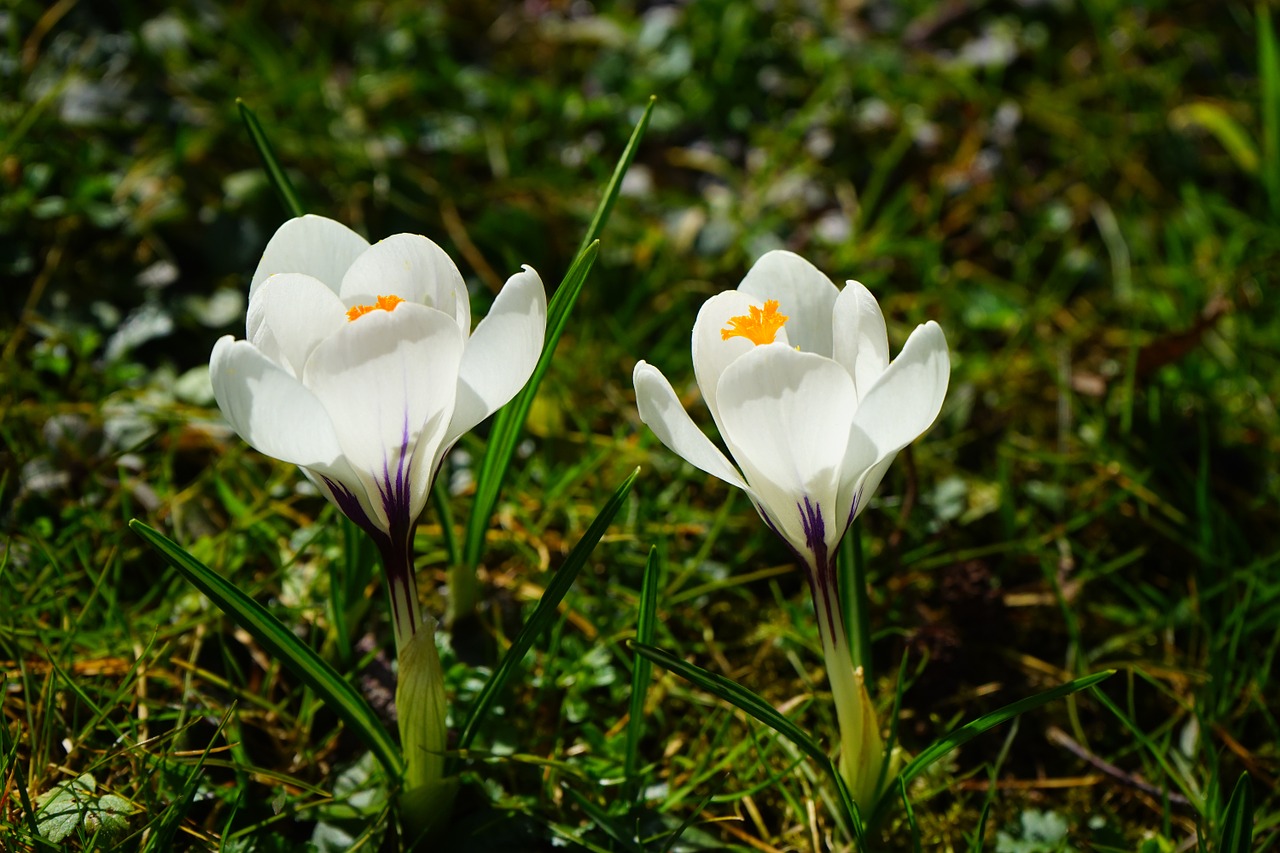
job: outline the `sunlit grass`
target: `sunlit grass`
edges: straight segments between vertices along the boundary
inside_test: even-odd
[[[637,420],[628,376],[638,357],[660,364],[682,394],[693,389],[688,334],[702,300],[735,284],[760,252],[782,245],[872,289],[884,306],[895,351],[916,323],[935,318],[946,330],[955,362],[950,396],[937,427],[900,460],[862,522],[876,696],[901,698],[897,739],[912,753],[963,722],[1091,671],[1119,670],[1108,682],[973,740],[908,787],[921,849],[1061,849],[1026,833],[1063,824],[1072,849],[1217,849],[1236,779],[1250,772],[1259,850],[1280,833],[1276,657],[1280,644],[1278,335],[1272,288],[1280,247],[1275,211],[1276,68],[1252,7],[986,6],[949,19],[922,2],[827,13],[715,1],[682,6],[542,12],[492,3],[170,11],[19,2],[4,18],[0,159],[0,277],[4,279],[0,382],[0,848],[52,850],[49,801],[87,773],[95,782],[59,844],[75,849],[346,849],[379,849],[397,830],[375,767],[336,716],[125,528],[134,516],[163,531],[271,611],[382,710],[388,709],[390,631],[370,555],[292,469],[259,457],[221,427],[198,378],[216,336],[241,329],[244,292],[259,251],[284,214],[236,113],[237,96],[258,112],[303,203],[375,237],[404,230],[430,234],[459,259],[480,314],[499,278],[528,262],[557,282],[570,265],[610,171],[651,94],[655,113],[579,304],[544,381],[481,548],[479,619],[453,632],[442,649],[456,732],[557,569],[618,484],[639,464],[634,491],[470,746],[457,824],[493,849],[549,849],[552,839],[600,850],[702,849],[840,849],[850,843],[823,771],[789,742],[702,689],[655,667],[643,704],[632,702],[633,637],[651,547],[663,563],[652,643],[750,689],[822,741],[836,728],[805,584],[743,499],[667,454]],[[438,513],[428,509],[415,548],[426,610],[444,614],[449,565]],[[445,469],[456,537],[464,537],[486,435],[465,439]],[[1210,104],[1235,124],[1262,164],[1251,173],[1212,127],[1174,120],[1189,105]],[[885,850],[913,849],[907,811],[895,804],[876,837]],[[964,57],[1010,49],[1009,61],[966,67]],[[629,747],[629,714],[640,709],[644,735]]]

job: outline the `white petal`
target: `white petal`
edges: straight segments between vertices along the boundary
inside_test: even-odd
[[[341,460],[342,451],[331,420],[320,400],[298,380],[273,362],[247,341],[235,341],[227,335],[216,342],[211,356],[210,376],[217,404],[232,427],[248,444],[262,453],[293,464],[329,471]]]
[[[833,320],[834,342],[834,359],[846,367],[854,379],[859,398],[865,395],[889,364],[888,338],[885,321],[877,301],[867,288],[857,281],[848,281],[835,303]]]
[[[380,496],[381,506],[374,507],[383,526],[411,523],[422,510],[433,473],[431,463],[452,414],[463,339],[454,319],[445,313],[409,302],[389,311],[370,311],[319,344],[306,364],[303,379],[328,410],[344,454],[371,494]]]
[[[728,325],[731,318],[747,315],[752,307],[762,307],[762,301],[739,291],[726,291],[717,294],[705,301],[699,311],[692,331],[692,359],[698,386],[718,428],[721,428],[716,392],[720,377],[727,366],[739,357],[756,347],[756,343],[739,335],[724,340],[721,333]],[[776,339],[784,339],[785,327]]]
[[[893,452],[879,459],[858,478],[850,492],[850,505],[845,511],[847,515],[846,525],[851,522],[864,510],[876,493],[884,477],[896,458],[898,452]]]
[[[365,530],[378,529],[385,533],[390,532],[380,519],[377,509],[381,502],[375,494],[372,498],[368,493],[364,481],[344,459],[341,459],[327,470],[300,468],[303,473],[331,503]]]
[[[306,360],[319,342],[340,329],[347,321],[345,307],[340,298],[321,281],[311,276],[294,273],[281,273],[268,278],[250,298],[247,317],[247,337],[262,353],[297,377],[301,377]]]
[[[727,291],[715,295],[706,301],[700,309],[692,332],[692,359],[699,388],[718,428],[721,427],[717,394],[720,377],[729,364],[758,345],[743,336],[723,337],[722,331],[729,326],[731,319],[750,314],[750,309],[763,307],[765,301],[740,291]],[[775,335],[774,343],[790,344],[787,328],[785,324]]]
[[[467,342],[460,367],[456,404],[444,443],[449,445],[515,396],[529,379],[542,352],[545,338],[547,303],[544,286],[538,274],[528,265],[522,271],[510,277],[496,298],[491,309]]]
[[[694,423],[683,407],[669,382],[660,371],[642,360],[636,366],[633,372],[633,379],[640,418],[669,449],[699,469],[732,485],[746,490],[755,502],[757,497],[726,457]]]
[[[841,469],[856,408],[852,378],[832,359],[774,344],[755,348],[725,369],[718,390],[726,442],[750,485],[755,488],[775,526],[798,550],[816,553],[822,547],[829,557],[844,530],[843,519],[835,519]],[[815,526],[814,511],[821,523]]]
[[[949,356],[944,334],[937,324],[931,321],[918,327],[909,338],[902,351],[860,400],[851,430],[847,455],[843,465],[840,504],[841,512],[848,514],[850,520],[859,513],[874,494],[896,454],[928,429],[939,414],[949,381]]]
[[[255,272],[250,287],[250,299],[266,278],[279,273],[301,273],[315,277],[335,292],[339,289],[344,274],[358,256],[369,247],[365,239],[341,223],[321,216],[305,215],[285,222],[269,241]]]
[[[832,281],[808,261],[791,252],[777,250],[766,253],[755,263],[739,286],[739,291],[753,295],[762,302],[771,299],[779,300],[779,312],[789,317],[786,326],[790,344],[802,351],[832,357],[832,310],[839,292]]]
[[[470,333],[470,305],[465,284],[457,268],[444,250],[425,236],[405,233],[394,235],[376,243],[354,261],[343,279],[339,293],[347,305],[373,304],[378,296],[391,295],[432,308],[454,317],[464,336]]]
[[[938,415],[948,387],[950,367],[948,349],[943,331],[935,322],[930,321],[914,329],[902,350],[860,401],[855,420],[879,450],[880,457],[900,450],[929,428]]]
[[[216,342],[211,359],[211,378],[216,399],[227,420],[242,438],[259,452],[297,465],[341,510],[358,523],[378,522],[364,483],[344,458],[328,412],[310,390],[246,341],[234,341],[228,336]]]
[[[855,413],[855,423],[851,426],[848,446],[841,468],[841,482],[835,517],[845,529],[867,505],[896,454],[896,450],[884,458],[871,438],[857,425]]]

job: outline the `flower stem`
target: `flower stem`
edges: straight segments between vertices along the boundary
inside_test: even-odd
[[[406,766],[400,797],[401,819],[413,849],[430,849],[431,839],[448,821],[459,782],[458,777],[445,777],[447,738],[447,704],[443,673],[434,638],[436,623],[429,615],[400,655],[396,702],[401,741]]]
[[[443,674],[434,637],[437,622],[429,616],[424,618],[419,605],[412,555],[412,534],[396,536],[393,528],[393,536],[375,537],[381,551],[392,613],[398,663],[396,701],[397,721],[406,765],[399,801],[401,818],[407,835],[410,849],[427,849],[433,836],[447,823],[458,786],[458,778],[444,776],[447,741],[447,705]]]
[[[870,646],[870,613],[867,589],[865,558],[862,547],[860,519],[855,518],[841,542],[838,551],[837,577],[849,579],[848,584],[841,584],[840,592],[854,661],[862,668],[865,676],[869,681],[872,677]]]
[[[840,770],[861,809],[873,809],[878,793],[876,788],[885,756],[877,719],[866,687],[863,668],[855,662],[841,604],[835,559],[803,565],[810,580],[829,681],[835,703],[840,734]]]
[[[402,657],[405,649],[412,641],[422,627],[422,619],[412,558],[412,536],[377,538],[384,566],[384,571],[391,608],[397,653],[397,658]]]

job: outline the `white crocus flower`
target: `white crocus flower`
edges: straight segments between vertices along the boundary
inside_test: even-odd
[[[442,458],[459,437],[512,398],[530,377],[543,347],[547,298],[538,274],[528,266],[507,281],[484,320],[472,332],[468,294],[458,269],[440,247],[422,235],[398,234],[372,245],[342,224],[310,214],[286,222],[270,240],[251,282],[246,341],[226,336],[216,343],[211,358],[211,380],[219,407],[236,432],[259,452],[298,465],[335,505],[376,539],[386,567],[399,650],[412,639],[420,624],[410,553],[413,529]]]
[[[733,462],[695,425],[662,372],[641,360],[633,375],[640,417],[666,446],[696,467],[746,492],[760,515],[788,544],[809,578],[842,733],[842,770],[856,798],[867,808],[874,802],[884,751],[860,669],[854,667],[839,599],[835,562],[838,542],[873,495],[897,453],[931,426],[938,414],[948,385],[949,355],[942,329],[932,320],[916,328],[895,360],[890,361],[885,321],[876,300],[862,284],[850,280],[842,291],[804,258],[778,250],[759,258],[737,290],[716,294],[702,305],[692,331],[692,356],[697,383]]]

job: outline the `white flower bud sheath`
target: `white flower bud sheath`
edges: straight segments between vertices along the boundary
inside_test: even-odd
[[[485,318],[472,333],[468,294],[460,273],[444,251],[426,237],[400,233],[371,246],[346,226],[319,216],[304,216],[286,222],[269,242],[250,286],[246,340],[220,339],[211,354],[211,378],[218,405],[235,431],[259,452],[300,466],[331,502],[375,539],[385,566],[399,651],[411,641],[421,625],[411,554],[413,530],[443,456],[463,434],[513,397],[530,377],[543,347],[547,301],[540,277],[528,266],[508,280]]]
[[[948,385],[949,355],[942,329],[931,321],[916,327],[896,359],[890,362],[885,320],[875,299],[863,285],[850,280],[842,291],[807,261],[789,252],[775,251],[761,257],[737,289],[712,296],[700,309],[692,332],[692,355],[697,384],[733,462],[695,425],[662,372],[641,360],[632,374],[641,418],[668,448],[705,472],[744,490],[765,522],[788,544],[810,584],[841,730],[843,775],[860,804],[871,806],[883,759],[883,745],[860,669],[854,666],[839,598],[835,559],[838,543],[872,495],[898,452],[929,428],[938,415]]]

